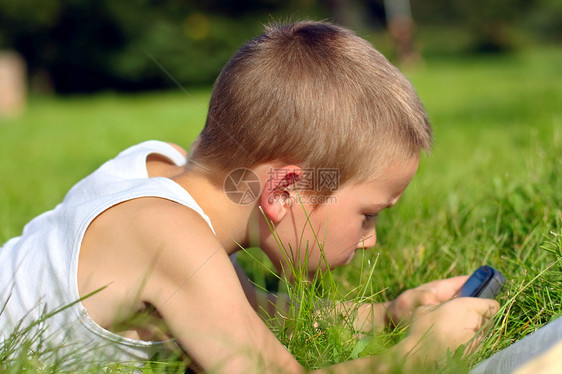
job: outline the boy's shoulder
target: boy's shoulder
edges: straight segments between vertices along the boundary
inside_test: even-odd
[[[177,203],[163,198],[145,197],[120,203],[104,212],[93,221],[85,234],[80,252],[79,260],[78,283],[81,297],[102,288],[101,292],[95,294],[83,302],[93,319],[102,326],[112,326],[122,313],[135,313],[139,304],[144,302],[157,303],[159,298],[179,287],[182,281],[194,274],[207,259],[213,256],[228,257],[206,221],[196,211]],[[221,261],[222,266],[231,266],[230,261]],[[224,269],[216,269],[220,274]]]
[[[84,240],[85,249],[81,250],[81,255],[84,250],[88,251],[89,247],[96,248],[95,252],[99,255],[103,247],[109,248],[119,246],[119,256],[127,257],[129,261],[131,257],[138,258],[167,255],[167,251],[181,250],[188,256],[199,250],[204,250],[205,244],[214,246],[221,245],[208,224],[199,213],[192,209],[176,202],[164,198],[154,197],[143,197],[121,203],[107,210],[98,216],[91,224],[86,233]]]
[[[142,198],[122,203],[107,211],[92,223],[90,237],[85,240],[86,256],[91,256],[92,276],[103,277],[98,286],[108,285],[105,289],[83,302],[93,320],[103,326],[129,337],[141,336],[137,327],[118,330],[112,326],[128,326],[126,316],[138,316],[142,311],[143,305],[151,305],[164,322],[166,333],[175,338],[194,361],[206,368],[215,366],[219,363],[235,367],[248,364],[240,353],[248,347],[277,361],[299,368],[300,366],[269,330],[249,303],[233,265],[224,248],[207,223],[197,212],[168,200],[157,198]],[[87,247],[92,239],[97,240],[95,251]],[[103,256],[101,261],[97,252],[100,248]],[[143,328],[152,331],[153,325]],[[235,354],[238,359],[230,360]]]
[[[125,226],[129,228],[128,234],[139,240],[138,244],[144,246],[151,246],[157,243],[164,244],[169,246],[184,245],[195,242],[202,241],[206,242],[210,241],[214,243],[218,241],[209,225],[198,212],[191,208],[174,201],[165,198],[153,197],[144,197],[125,203],[123,211],[115,213],[118,215],[125,215],[125,219],[131,224]],[[189,242],[184,241],[189,238]]]
[[[127,211],[120,213],[127,215],[132,225],[123,228],[130,237],[130,251],[128,257],[143,256],[146,265],[145,270],[155,275],[172,276],[174,272],[179,272],[178,277],[196,271],[198,266],[207,258],[218,252],[227,257],[225,251],[209,225],[197,211],[180,204],[166,199],[156,198],[142,198],[125,208]],[[139,276],[147,275],[140,270]]]

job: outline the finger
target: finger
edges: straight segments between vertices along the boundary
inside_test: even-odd
[[[415,290],[430,290],[435,296],[437,302],[443,302],[454,297],[456,293],[460,290],[468,278],[468,276],[464,275],[440,280],[433,281],[419,286]]]
[[[491,319],[499,310],[499,304],[496,300],[490,299],[480,298],[468,297],[466,298],[459,298],[458,300],[464,299],[465,301],[470,303],[471,308],[483,317],[487,319]]]
[[[438,305],[441,301],[433,290],[426,289],[426,290],[422,289],[420,290],[416,290],[415,293],[415,306],[434,305]]]
[[[464,275],[463,276],[459,276],[446,279],[436,282],[435,287],[435,292],[440,301],[445,301],[451,298],[456,294],[459,289],[461,289],[464,284],[468,278],[468,276]]]
[[[479,347],[481,343],[491,330],[493,326],[490,319],[494,316],[491,314],[483,313],[485,314],[480,316],[480,320],[475,330],[476,333],[474,337],[472,338],[467,346],[463,356],[465,356],[475,351]]]
[[[427,305],[423,306],[417,307],[413,314],[412,320],[415,320],[420,318],[429,313],[430,313],[440,307],[440,305]]]
[[[448,282],[448,285],[451,287],[462,287],[469,277],[468,275],[460,275],[462,276],[458,276],[445,279],[444,281]]]

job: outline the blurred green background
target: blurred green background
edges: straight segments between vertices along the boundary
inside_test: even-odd
[[[215,78],[223,64],[242,43],[260,33],[263,25],[275,20],[287,21],[306,18],[331,20],[349,27],[371,41],[387,56],[396,61],[396,48],[387,30],[388,8],[398,0],[210,0],[206,1],[176,0],[0,0],[0,50],[17,50],[27,63],[32,91],[69,93],[111,90],[129,91],[171,88],[175,85],[157,64],[162,65],[182,86],[209,85]],[[504,53],[538,44],[562,42],[562,1],[551,0],[410,0],[409,4],[415,25],[415,48],[424,55],[470,53]]]
[[[307,19],[330,20],[353,28],[402,69],[415,86],[428,112],[436,134],[433,154],[423,158],[418,174],[396,208],[382,213],[377,225],[378,244],[335,274],[346,292],[363,283],[382,299],[397,296],[401,290],[432,279],[468,273],[485,262],[501,269],[511,282],[500,302],[506,306],[493,348],[485,351],[484,356],[503,348],[561,313],[560,268],[562,225],[562,2],[557,0],[409,0],[413,22],[392,25],[385,10],[397,0],[251,0],[236,1],[214,0],[203,2],[172,0],[0,0],[0,51],[17,51],[25,62],[27,73],[27,106],[20,112],[0,120],[0,244],[21,233],[23,226],[35,216],[57,205],[72,186],[126,147],[150,139],[169,141],[188,148],[204,125],[212,83],[227,60],[241,44],[262,32],[264,23]],[[258,285],[273,286],[261,264],[243,255],[239,257]],[[300,354],[296,348],[291,351],[310,366],[325,364],[307,345]],[[376,267],[376,277],[364,282],[364,262]],[[350,358],[333,353],[329,363]],[[5,92],[0,73],[0,99]],[[553,267],[552,274],[543,272]]]
[[[72,185],[127,146],[149,139],[171,141],[187,148],[204,125],[211,85],[224,63],[241,44],[260,33],[265,23],[309,18],[330,20],[349,26],[369,40],[393,62],[400,65],[408,78],[412,80],[427,108],[435,130],[435,150],[427,165],[430,183],[473,195],[497,176],[517,174],[528,160],[530,149],[550,149],[562,116],[562,2],[553,0],[410,0],[413,23],[411,29],[413,58],[401,59],[396,36],[389,30],[385,8],[397,0],[290,0],[214,0],[203,2],[172,0],[118,0],[0,0],[0,50],[15,50],[24,58],[27,68],[27,105],[19,115],[0,119],[0,242],[20,233],[24,224],[36,215],[55,206]]]

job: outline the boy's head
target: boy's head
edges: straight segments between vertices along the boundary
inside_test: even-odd
[[[350,181],[362,181],[372,179],[394,160],[406,160],[431,147],[431,128],[425,111],[414,89],[406,78],[366,41],[344,28],[323,22],[304,21],[288,25],[267,27],[264,34],[245,44],[228,62],[215,83],[206,124],[192,152],[191,161],[216,171],[228,172],[241,167],[251,168],[261,163],[277,160],[286,165],[295,165],[311,170],[336,169],[339,174],[339,187]]]

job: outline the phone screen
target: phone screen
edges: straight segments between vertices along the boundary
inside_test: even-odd
[[[486,285],[494,275],[494,271],[491,267],[487,266],[483,266],[479,268],[471,275],[462,288],[460,294],[461,297],[469,297],[478,296],[480,292]]]

